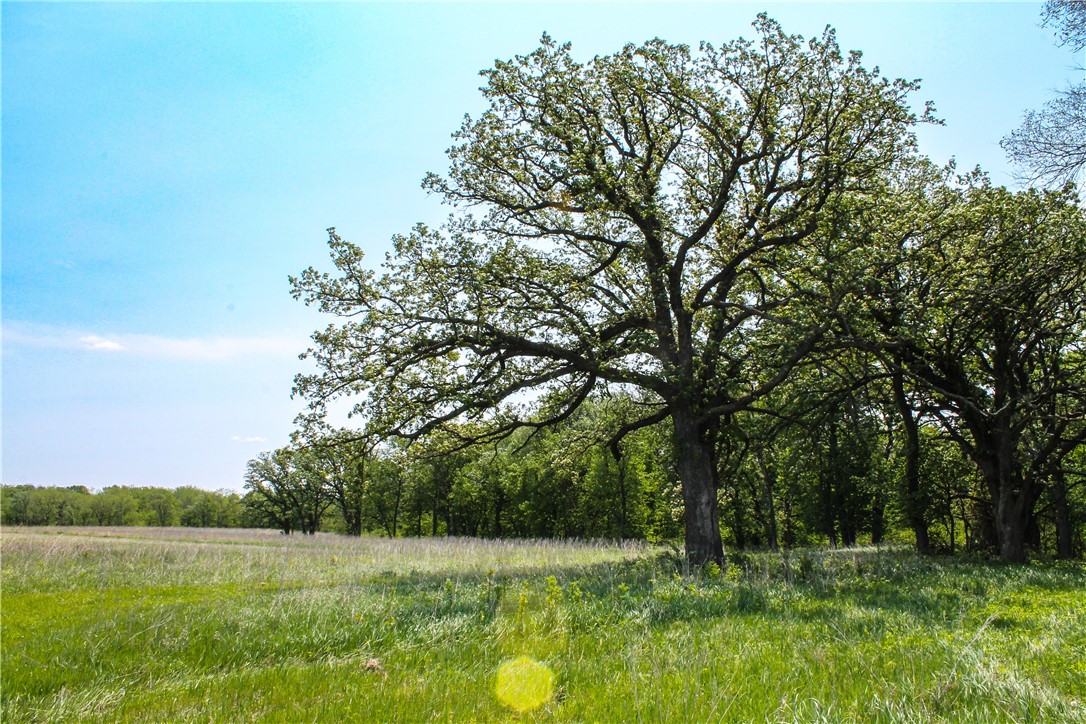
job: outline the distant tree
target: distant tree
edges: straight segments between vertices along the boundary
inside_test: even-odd
[[[339,461],[312,448],[300,448],[291,452],[292,471],[288,478],[290,483],[286,491],[296,513],[299,528],[304,534],[313,535],[318,531],[325,512],[333,503],[331,492],[333,488],[332,479],[339,469]]]
[[[279,449],[272,452],[264,452],[248,463],[245,487],[248,492],[243,501],[257,516],[278,527],[285,534],[290,534],[299,526],[300,516],[295,489],[299,486],[295,475],[292,451],[285,449]]]
[[[153,488],[133,488],[133,495],[137,502],[137,508],[143,519],[143,525],[166,527],[180,525],[180,519],[181,507],[173,490],[151,487]]]
[[[6,525],[26,525],[27,509],[29,502],[29,493],[33,486],[25,485],[5,485],[0,488],[0,522]]]
[[[1022,176],[1029,181],[1059,184],[1077,181],[1086,167],[1086,81],[1070,87],[1045,104],[1040,111],[1027,111],[1020,127],[1004,138],[1001,144],[1013,163],[1019,166]],[[1082,0],[1047,0],[1042,15],[1044,25],[1055,27],[1061,43],[1080,53],[1086,46],[1086,3]]]
[[[878,461],[884,447],[879,436],[881,421],[876,410],[854,391],[838,389],[837,380],[827,379],[823,371],[812,371],[802,388],[815,404],[800,405],[794,418],[789,442],[793,447],[779,474],[800,482],[806,492],[800,505],[807,529],[823,534],[833,547],[857,545],[861,534],[869,534],[876,543],[884,533],[888,481]]]
[[[1061,45],[1066,45],[1076,52],[1086,49],[1086,3],[1081,0],[1046,0],[1042,12],[1042,25],[1056,28]]]
[[[241,498],[237,492],[225,489],[216,490],[216,496],[213,500],[214,513],[212,526],[216,527],[231,528],[241,526],[243,514]]]
[[[88,515],[88,506],[91,496],[84,486],[75,486],[66,488],[44,487],[40,488],[32,485],[20,485],[16,486],[2,486],[0,490],[1,522],[6,525],[76,525],[85,523]]]
[[[182,486],[173,491],[180,507],[179,524],[187,527],[238,527],[241,523],[241,500],[237,493],[228,490],[210,491],[190,486]]]
[[[1027,111],[1021,126],[1000,142],[1011,161],[1020,167],[1024,179],[1029,181],[1059,184],[1077,181],[1086,165],[1086,84],[1079,84],[1067,89],[1045,104],[1040,111]]]
[[[393,442],[369,463],[366,478],[364,502],[367,519],[391,538],[400,535],[401,519],[405,509],[405,499],[407,495],[409,473],[408,466],[409,458],[401,445]]]
[[[1086,551],[1086,445],[1079,445],[1068,453],[1062,460],[1062,465],[1052,473],[1052,484],[1049,491],[1052,505],[1050,509],[1056,533],[1056,552],[1058,557],[1069,558]]]
[[[87,525],[237,527],[241,521],[242,510],[240,496],[232,491],[211,492],[185,485],[175,490],[166,488],[110,486],[93,495],[86,486],[46,487],[23,486],[3,486],[0,493],[3,524],[38,525]]]
[[[925,493],[930,502],[933,546],[954,554],[960,542],[968,546],[977,544],[975,532],[971,530],[972,520],[969,512],[972,500],[986,496],[976,467],[969,458],[964,455],[960,447],[935,425],[927,424],[919,429],[924,442],[921,448],[920,467],[919,473],[924,481]]]
[[[478,422],[476,440],[498,440],[520,427],[560,423],[601,387],[639,388],[649,401],[620,433],[670,420],[684,501],[686,552],[694,564],[723,558],[717,508],[716,439],[723,416],[748,407],[772,391],[819,341],[828,316],[810,305],[826,300],[817,272],[822,252],[833,245],[834,225],[826,222],[848,199],[866,196],[876,179],[915,148],[910,128],[918,121],[906,102],[916,84],[889,80],[862,67],[859,53],[843,55],[831,30],[812,40],[786,35],[776,22],[760,16],[754,38],[696,51],[657,40],[579,64],[568,47],[545,37],[540,49],[485,71],[488,109],[457,132],[448,177],[428,176],[425,186],[461,209],[441,232],[422,227],[395,240],[395,251],[380,278],[364,265],[361,250],[331,231],[329,241],[339,276],[308,270],[294,281],[294,295],[348,321],[314,334],[317,374],[299,376],[296,387],[318,412],[333,397],[358,395],[358,409],[392,434],[418,437],[454,422]],[[533,407],[521,404],[527,390],[544,402]]]
[[[63,504],[64,500],[62,493],[57,488],[35,488],[30,491],[26,515],[26,525],[58,525],[58,513]]]
[[[345,534],[355,536],[360,535],[364,527],[366,487],[377,445],[381,442],[377,436],[345,429],[334,429],[318,416],[303,416],[299,419],[300,427],[292,436],[294,448],[302,453],[308,465],[318,477],[323,477],[323,487],[326,501],[336,509],[338,520]]]
[[[183,486],[176,489],[175,493],[180,509],[179,519],[180,525],[187,527],[214,527],[214,506],[212,495],[207,491],[191,486]]]
[[[141,522],[137,509],[136,501],[132,494],[130,489],[122,486],[108,486],[93,496],[89,504],[89,515],[94,524],[106,526],[114,526],[137,525]]]
[[[863,285],[854,300],[859,303],[846,314],[846,338],[851,335],[867,341],[875,339],[875,371],[885,388],[881,396],[897,422],[890,431],[894,438],[901,484],[900,497],[905,520],[913,533],[917,550],[923,554],[933,551],[929,532],[932,514],[931,490],[921,475],[923,408],[928,399],[925,387],[904,368],[906,348],[896,340],[916,323],[917,310],[923,309],[932,280],[927,276],[924,265],[919,262],[921,248],[955,244],[951,237],[959,229],[947,219],[963,206],[954,165],[942,169],[925,160],[902,167],[890,183],[881,206],[864,210],[852,219],[857,229],[856,240],[865,250],[854,273]],[[985,183],[977,173],[965,177],[964,183]],[[944,285],[955,284],[955,277],[938,280]]]
[[[368,475],[373,471],[369,468],[373,461],[373,443],[369,440],[348,438],[339,442],[328,441],[313,452],[325,459],[329,470],[329,494],[343,521],[347,535],[357,536],[362,534],[364,499]]]
[[[904,312],[883,328],[886,356],[925,391],[928,413],[937,416],[946,431],[978,467],[988,494],[1000,555],[1008,561],[1022,561],[1036,504],[1061,460],[1086,443],[1086,354],[1086,219],[1071,192],[1019,193],[983,186],[962,190],[959,205],[943,218],[941,227],[910,235],[901,263],[910,273],[895,286],[882,288],[882,310],[898,309]],[[886,302],[886,294],[904,294],[905,303]]]

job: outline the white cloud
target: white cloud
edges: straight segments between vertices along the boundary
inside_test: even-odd
[[[146,358],[193,361],[224,361],[253,357],[294,357],[306,348],[306,339],[302,336],[228,337],[197,337],[179,338],[151,335],[127,334],[97,334],[42,325],[27,325],[17,323],[4,325],[2,330],[4,346],[10,345],[79,350],[94,353],[106,353],[123,354]]]
[[[126,350],[124,346],[114,341],[103,338],[96,335],[86,335],[79,338],[79,342],[83,345],[83,349],[95,351],[101,350],[112,351],[121,351]]]
[[[230,439],[235,442],[246,443],[261,443],[268,442],[266,438],[259,436],[245,436],[233,435]]]

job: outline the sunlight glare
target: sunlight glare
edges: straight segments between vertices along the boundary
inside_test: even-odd
[[[536,709],[549,701],[553,694],[553,673],[544,665],[526,656],[503,663],[498,669],[495,690],[496,695],[502,703],[518,712],[526,712]]]

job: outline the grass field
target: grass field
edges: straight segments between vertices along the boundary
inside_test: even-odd
[[[178,529],[3,529],[0,601],[2,721],[517,721],[976,721],[1086,721],[1086,568],[1081,564],[1039,564],[1023,567],[947,559],[922,559],[902,550],[813,551],[742,556],[725,570],[685,577],[670,556],[648,547],[439,539],[407,540],[284,537],[269,531],[198,531]]]

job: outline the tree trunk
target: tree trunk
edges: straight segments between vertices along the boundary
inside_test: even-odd
[[[903,374],[899,372],[892,375],[894,397],[905,433],[905,450],[906,513],[910,526],[914,533],[917,551],[923,555],[931,552],[928,524],[926,517],[926,502],[922,494],[920,476],[920,451],[919,428],[904,389]]]
[[[1071,522],[1070,509],[1068,504],[1066,483],[1062,469],[1054,474],[1052,489],[1052,494],[1055,510],[1056,537],[1057,543],[1057,557],[1065,560],[1074,558],[1073,539],[1073,531]]]
[[[999,537],[994,504],[989,497],[988,501],[974,503],[971,507],[971,511],[973,523],[969,539],[971,542],[970,549],[987,553],[993,553],[999,549]]]
[[[996,518],[997,532],[999,538],[1000,556],[1004,561],[1019,563],[1026,561],[1025,548],[1028,517],[1020,514],[1014,501],[1001,499]]]
[[[361,536],[363,511],[362,510],[366,476],[366,458],[365,449],[358,462],[356,471],[357,477],[352,483],[356,486],[352,494],[347,496],[349,502],[347,508],[350,512],[350,517],[345,514],[348,535]]]
[[[749,490],[751,498],[753,524],[750,533],[750,544],[757,547],[761,547],[767,535],[768,525],[767,517],[764,508],[764,499],[762,487],[754,474],[744,476],[749,484]]]
[[[763,491],[765,498],[767,527],[766,532],[770,549],[775,551],[779,549],[777,517],[775,505],[776,471],[775,463],[766,463],[763,453],[759,453],[758,460],[762,472],[763,482]]]
[[[694,416],[689,410],[677,409],[672,414],[678,471],[684,497],[685,536],[685,550],[689,562],[695,566],[711,562],[723,565],[724,559],[722,540],[719,525],[716,482],[713,467],[712,445],[707,441]]]
[[[345,515],[345,522],[346,534],[349,536],[361,536],[361,521],[359,511],[352,509],[349,515]]]
[[[732,504],[732,528],[735,547],[740,550],[747,548],[746,527],[739,480],[734,479],[734,489],[730,497]]]
[[[626,477],[626,464],[620,457],[616,462],[620,501],[620,513],[618,529],[618,536],[619,540],[623,540],[627,537],[628,507]]]
[[[963,538],[963,547],[966,551],[970,550],[973,535],[970,524],[969,510],[965,498],[963,497],[958,500],[959,517],[962,522]]]
[[[398,536],[399,524],[398,526],[402,496],[402,491],[403,481],[397,478],[397,488],[395,496],[391,519],[391,530],[390,537],[394,537]]]
[[[882,541],[885,534],[885,502],[881,488],[875,492],[872,504],[871,531],[871,540],[873,545],[879,545]]]
[[[832,486],[829,472],[824,468],[819,471],[820,485],[820,515],[823,532],[828,536],[831,548],[836,549],[838,545],[835,517],[833,513],[833,501]]]
[[[502,529],[501,520],[504,503],[504,495],[499,482],[499,485],[495,498],[494,511],[494,537],[499,538],[502,536]]]
[[[781,542],[786,549],[791,549],[796,545],[795,522],[793,512],[792,493],[786,486],[784,495],[782,497],[782,519],[783,529]]]
[[[832,549],[838,549],[837,524],[837,507],[835,478],[838,474],[836,467],[838,463],[836,439],[836,425],[831,419],[829,426],[830,435],[828,443],[827,462],[823,462],[819,470],[820,482],[820,516],[822,520],[823,531],[828,536]]]
[[[955,518],[952,507],[948,506],[948,514],[946,518],[949,535],[948,534],[949,552],[952,556],[955,554],[956,531]]]
[[[336,492],[335,502],[341,513],[344,523],[346,536],[361,536],[361,513],[360,506],[355,504],[353,495],[345,489],[342,484]]]
[[[1026,561],[1027,530],[1032,516],[1033,498],[1025,481],[1016,484],[1011,454],[1006,451],[998,451],[983,463],[982,468],[992,499],[993,515],[1000,555],[1004,561],[1020,563]]]
[[[1037,550],[1042,550],[1042,530],[1036,516],[1031,510],[1028,516],[1025,535],[1026,545]]]

